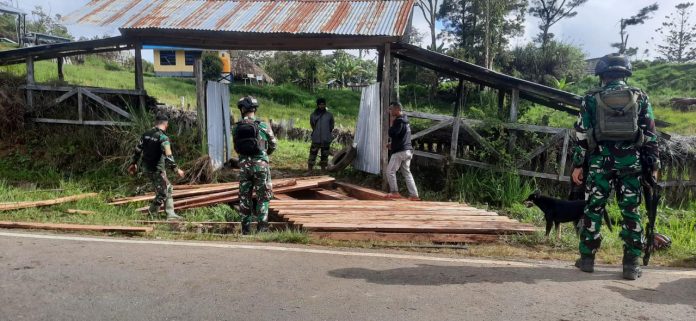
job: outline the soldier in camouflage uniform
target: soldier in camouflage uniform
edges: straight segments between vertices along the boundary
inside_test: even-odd
[[[137,171],[141,156],[145,176],[150,179],[156,191],[155,196],[149,208],[149,213],[151,217],[155,217],[161,206],[165,204],[165,210],[168,220],[178,220],[182,218],[175,214],[172,195],[173,191],[173,187],[169,181],[165,169],[168,168],[176,172],[179,177],[184,177],[184,172],[178,168],[174,160],[169,139],[166,135],[165,132],[168,127],[168,117],[160,115],[156,117],[155,126],[144,133],[134,151],[131,164],[128,170],[131,175],[134,175]]]
[[[268,227],[267,222],[268,218],[269,202],[273,196],[269,162],[269,157],[276,148],[276,140],[270,126],[256,119],[255,113],[259,105],[257,100],[251,96],[240,98],[238,105],[243,119],[236,123],[232,131],[235,151],[239,154],[240,178],[239,194],[240,198],[240,209],[242,217],[242,234],[250,234],[250,225],[253,219],[253,212],[256,212],[257,232],[267,231]],[[256,193],[256,206],[254,207],[252,193]]]
[[[578,144],[574,151],[573,158],[574,170],[572,176],[573,182],[579,185],[586,179],[586,204],[584,215],[579,223],[580,237],[579,249],[580,258],[575,265],[585,272],[593,272],[595,255],[600,246],[602,238],[600,232],[603,212],[613,189],[616,189],[617,198],[623,219],[622,230],[619,234],[624,241],[623,278],[634,280],[641,276],[638,260],[642,252],[643,246],[641,219],[639,208],[641,201],[641,176],[643,170],[649,170],[656,178],[659,165],[658,146],[653,111],[646,94],[639,89],[628,86],[625,79],[632,75],[631,64],[624,56],[614,54],[603,57],[598,63],[595,72],[601,81],[601,88],[589,91],[583,100],[580,115],[575,127]],[[641,157],[650,160],[651,168],[642,168]],[[582,166],[588,169],[586,176]]]

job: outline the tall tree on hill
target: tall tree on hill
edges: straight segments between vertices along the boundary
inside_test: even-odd
[[[444,0],[438,14],[444,25],[443,34],[446,38],[454,43],[456,47],[451,50],[450,54],[488,68],[492,68],[494,63],[505,49],[511,37],[521,35],[524,29],[524,22],[527,5],[527,0]]]
[[[550,32],[550,28],[564,18],[571,18],[577,15],[577,11],[575,11],[578,7],[587,2],[587,0],[534,0],[533,4],[530,10],[531,15],[540,19],[540,25],[539,23],[540,32],[535,40],[541,44],[542,48],[546,48],[548,43],[554,36],[554,34]]]
[[[627,45],[629,36],[626,30],[628,28],[626,27],[642,24],[647,20],[651,18],[651,14],[659,9],[659,5],[655,3],[641,9],[637,14],[631,17],[627,18],[622,18],[620,21],[620,32],[621,42],[611,44],[611,46],[618,49],[618,53],[623,54],[630,56],[635,55],[638,49],[637,47],[628,48]]]
[[[418,0],[416,4],[420,10],[429,27],[430,33],[431,42],[427,49],[434,51],[437,51],[438,47],[437,42],[436,26],[437,16],[438,7],[440,3],[440,0]]]
[[[696,59],[696,24],[691,22],[691,8],[695,4],[690,2],[685,2],[674,6],[677,10],[665,17],[669,20],[662,23],[662,27],[655,30],[664,37],[663,44],[657,45],[657,50],[665,60],[672,62],[684,63]]]

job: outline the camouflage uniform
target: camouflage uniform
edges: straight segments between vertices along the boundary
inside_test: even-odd
[[[273,196],[272,191],[272,186],[268,155],[272,154],[276,147],[276,139],[270,127],[265,122],[260,122],[259,125],[261,139],[267,143],[267,149],[262,151],[260,154],[251,156],[241,155],[239,159],[240,173],[239,179],[240,179],[239,191],[240,201],[240,209],[242,217],[242,223],[245,225],[251,224],[253,217],[253,212],[256,212],[256,220],[259,222],[267,222],[268,218],[269,202]],[[257,203],[254,209],[252,193],[256,193]],[[257,120],[252,117],[244,117],[243,121],[247,121],[252,122]],[[231,131],[234,136],[236,131],[236,127]]]
[[[136,164],[140,161],[142,155],[142,163],[144,171],[144,175],[150,179],[155,189],[155,196],[149,208],[149,214],[152,216],[156,215],[161,206],[165,204],[165,211],[168,217],[177,217],[174,211],[174,205],[172,196],[173,190],[173,185],[169,182],[165,169],[168,168],[173,171],[177,171],[177,166],[171,153],[171,147],[170,140],[161,129],[154,127],[143,134],[137,146],[136,146],[132,160],[132,164]]]
[[[642,169],[640,159],[641,153],[659,159],[653,110],[645,93],[641,91],[637,102],[639,107],[638,124],[644,138],[641,148],[634,142],[598,142],[596,149],[588,151],[588,130],[594,127],[597,102],[594,93],[626,89],[631,88],[623,81],[617,80],[589,93],[584,98],[580,115],[575,127],[578,144],[573,153],[573,163],[576,168],[583,167],[586,160],[589,170],[585,173],[586,181],[586,205],[583,218],[580,223],[580,237],[579,250],[581,255],[594,255],[600,246],[602,238],[600,232],[602,215],[613,188],[616,188],[616,193],[623,220],[620,236],[624,241],[624,251],[631,256],[636,257],[641,255],[643,241],[642,234],[641,217],[639,211],[641,200],[640,178]]]

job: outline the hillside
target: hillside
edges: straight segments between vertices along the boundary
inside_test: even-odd
[[[261,107],[258,114],[263,118],[276,120],[287,119],[295,119],[296,126],[309,127],[308,116],[315,106],[315,102],[318,97],[325,97],[335,117],[337,125],[351,128],[355,126],[360,100],[360,93],[349,90],[335,90],[321,89],[314,93],[307,92],[296,87],[286,85],[276,86],[270,85],[262,87],[242,84],[231,86],[230,106],[236,106],[236,101],[243,95],[254,95],[259,99]],[[108,62],[96,57],[88,57],[82,65],[65,64],[64,69],[65,81],[70,84],[122,89],[134,89],[134,74],[131,70],[127,70],[115,63]],[[175,106],[181,106],[181,97],[184,97],[187,106],[195,106],[195,82],[191,79],[154,77],[156,76],[146,73],[144,78],[145,82],[145,87],[149,95],[155,97],[159,102]],[[35,64],[35,73],[36,81],[40,83],[57,83],[57,71],[54,63],[46,61],[40,61]],[[6,67],[0,67],[0,71],[9,71],[16,74],[25,74],[25,65],[14,65]]]

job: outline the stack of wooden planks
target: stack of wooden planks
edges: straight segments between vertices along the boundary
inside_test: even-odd
[[[181,210],[223,204],[234,203],[239,201],[239,182],[231,182],[231,183],[197,185],[175,185],[173,194],[175,210]],[[295,191],[308,190],[332,184],[335,179],[327,176],[320,176],[316,177],[280,179],[273,181],[274,193],[281,195]],[[122,205],[153,200],[154,194],[150,193],[145,195],[123,198],[112,200],[111,205]],[[146,213],[149,207],[143,207],[138,209],[141,212]]]
[[[378,200],[273,200],[271,204],[271,211],[282,219],[319,237],[338,240],[421,241],[463,243],[495,241],[500,234],[533,233],[536,229],[532,225],[524,224],[496,213],[471,207],[464,204],[448,202],[418,202]]]

